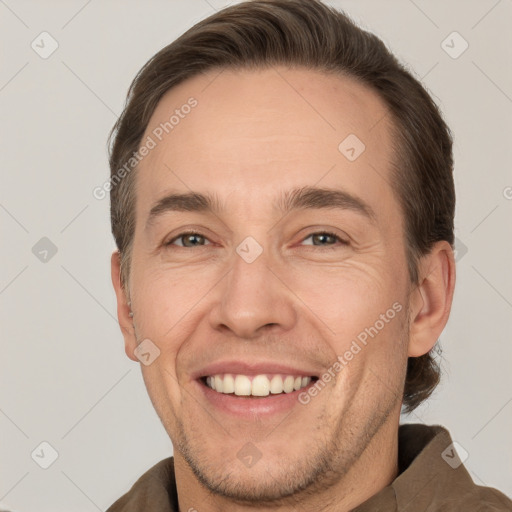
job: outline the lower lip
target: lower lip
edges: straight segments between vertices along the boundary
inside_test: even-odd
[[[195,380],[204,396],[213,406],[223,412],[228,413],[243,418],[251,419],[255,416],[269,416],[278,413],[287,412],[297,405],[302,406],[298,399],[300,393],[306,392],[315,382],[311,382],[305,387],[289,393],[271,394],[266,397],[255,397],[239,396],[221,393],[214,391],[200,380]]]

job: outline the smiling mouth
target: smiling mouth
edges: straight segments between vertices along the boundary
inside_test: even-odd
[[[230,395],[242,398],[264,398],[273,395],[277,396],[292,393],[308,387],[311,383],[317,381],[318,377],[312,376],[273,374],[246,375],[238,374],[215,374],[217,375],[205,376],[199,379],[202,384],[220,394]]]

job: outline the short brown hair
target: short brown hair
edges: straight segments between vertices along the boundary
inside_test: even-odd
[[[419,277],[417,269],[419,258],[429,252],[435,242],[446,239],[453,247],[455,199],[451,134],[436,105],[422,85],[393,55],[378,37],[358,27],[343,13],[316,0],[253,0],[230,6],[201,21],[152,57],[137,74],[129,89],[125,108],[110,133],[111,207],[112,231],[121,256],[121,280],[124,287],[129,281],[130,260],[135,228],[135,187],[136,165],[119,181],[119,170],[124,168],[138,148],[152,114],[163,95],[173,87],[190,78],[213,69],[261,69],[276,65],[304,68],[351,77],[376,92],[385,103],[390,113],[394,135],[394,158],[391,184],[399,201],[404,217],[408,267],[411,282],[417,285]],[[430,395],[440,380],[440,370],[431,352],[409,360],[403,398],[406,412],[410,412]]]

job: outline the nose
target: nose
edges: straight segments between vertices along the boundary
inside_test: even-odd
[[[286,331],[292,329],[297,317],[297,313],[294,304],[295,297],[283,280],[277,265],[273,265],[267,253],[263,251],[261,255],[250,263],[235,253],[233,260],[233,265],[218,287],[216,297],[219,297],[210,313],[210,322],[213,329],[228,331],[240,339],[250,340],[259,337],[265,329],[275,331],[282,330]]]

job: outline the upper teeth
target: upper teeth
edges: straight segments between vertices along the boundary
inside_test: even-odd
[[[295,377],[291,375],[284,376],[280,375],[267,375],[263,374],[255,376],[224,374],[222,374],[206,377],[206,384],[212,389],[218,392],[228,394],[233,393],[239,396],[267,396],[271,393],[276,394],[284,392],[289,393],[307,386],[312,378],[308,376],[299,376]]]

